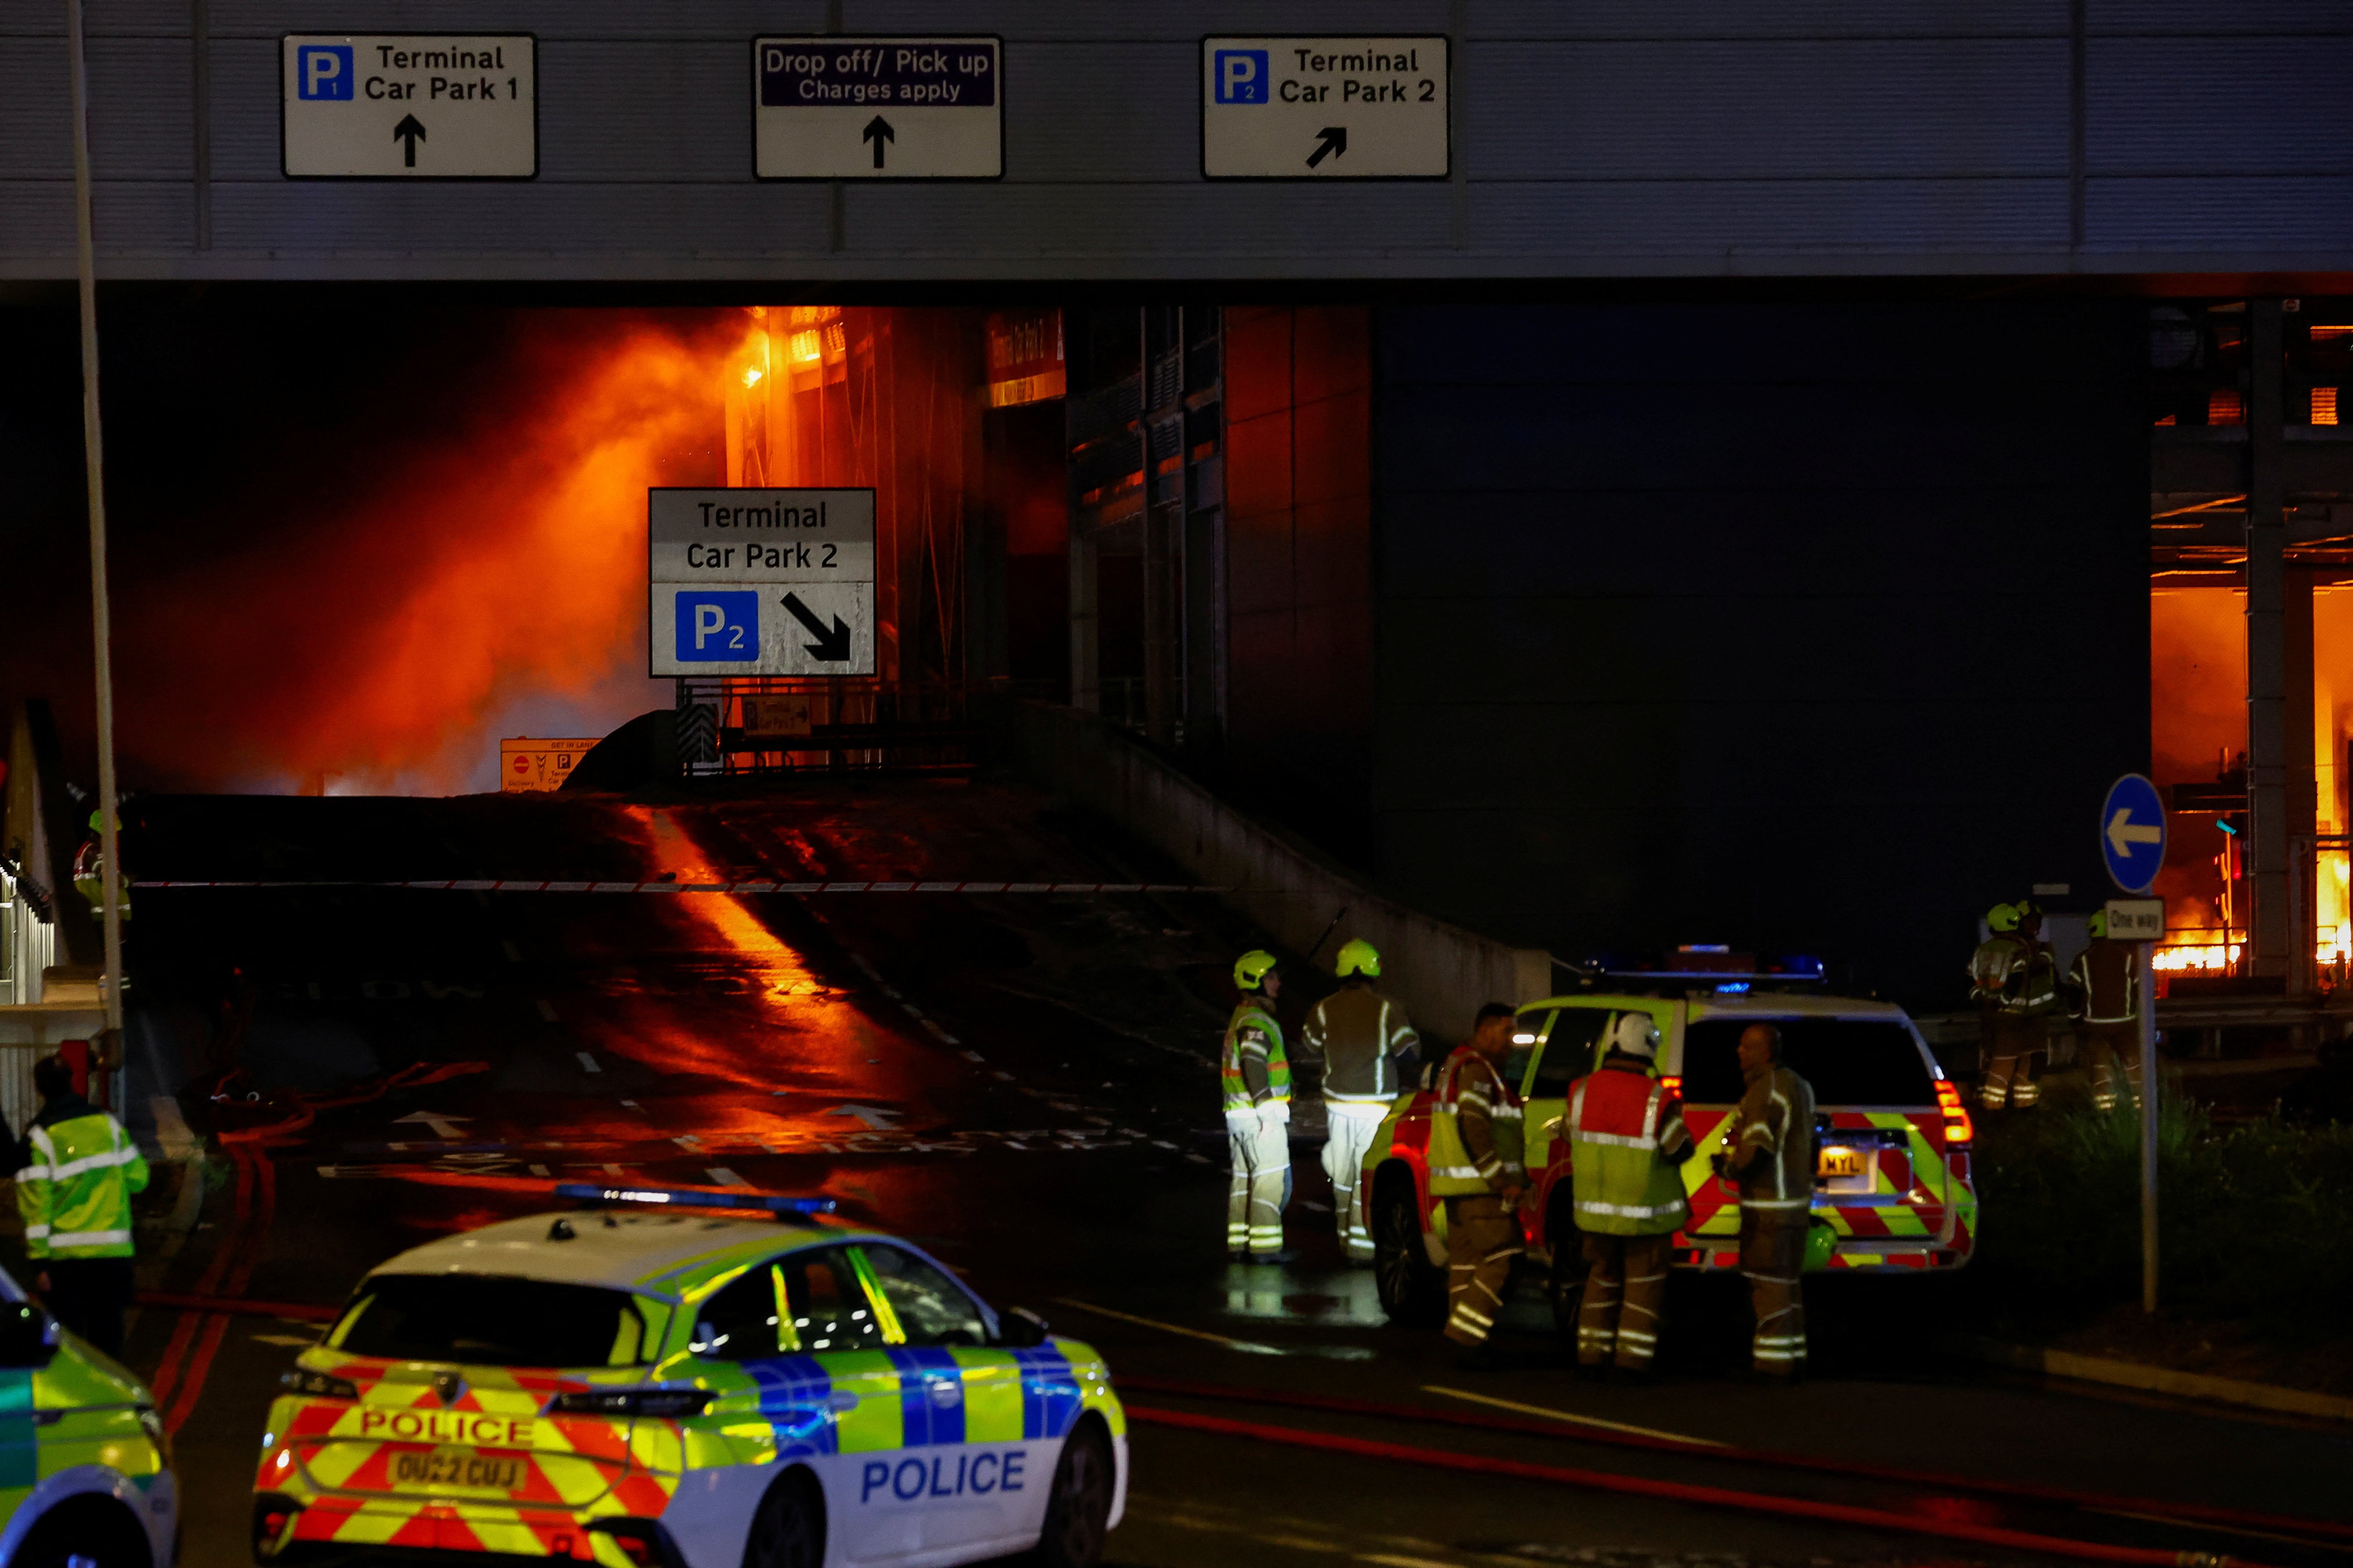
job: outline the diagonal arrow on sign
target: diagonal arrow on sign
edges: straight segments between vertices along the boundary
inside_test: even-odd
[[[829,629],[797,595],[788,592],[782,596],[782,605],[817,640],[803,646],[813,658],[823,662],[846,662],[851,656],[851,630],[838,613]]]
[[[2129,807],[2121,807],[2115,812],[2106,826],[2105,835],[2115,854],[2121,858],[2132,858],[2137,845],[2155,845],[2163,842],[2163,829],[2158,826],[2134,824]]]
[[[1320,142],[1305,161],[1307,168],[1315,168],[1328,157],[1345,153],[1347,147],[1347,132],[1345,126],[1324,127],[1318,133]]]

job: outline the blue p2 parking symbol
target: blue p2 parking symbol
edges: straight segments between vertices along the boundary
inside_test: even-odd
[[[1220,104],[1264,104],[1269,102],[1269,53],[1263,50],[1222,49],[1215,51],[1213,64],[1215,101]]]
[[[304,100],[348,100],[354,99],[354,53],[352,46],[305,46],[297,48],[298,98]]]
[[[675,595],[675,658],[681,662],[753,662],[760,657],[758,592],[682,590]]]

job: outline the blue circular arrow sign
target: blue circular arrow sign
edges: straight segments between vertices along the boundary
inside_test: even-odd
[[[2129,773],[2114,783],[2101,810],[2099,826],[2100,848],[2110,876],[2120,889],[2132,894],[2145,894],[2154,882],[2163,863],[2166,840],[2166,808],[2157,787],[2142,774]]]

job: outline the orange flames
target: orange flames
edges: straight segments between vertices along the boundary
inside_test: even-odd
[[[645,490],[649,485],[719,482],[720,380],[730,359],[732,312],[684,321],[569,315],[528,349],[512,369],[513,400],[462,446],[380,475],[355,462],[351,504],[228,560],[128,586],[116,619],[125,742],[148,765],[198,787],[441,793],[486,785],[500,734],[550,718],[566,732],[600,734],[664,699],[644,678]]]

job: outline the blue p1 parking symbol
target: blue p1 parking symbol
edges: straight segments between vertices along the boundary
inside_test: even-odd
[[[681,662],[753,662],[760,657],[758,591],[722,591],[681,590],[675,595],[675,658]]]
[[[353,100],[355,73],[353,46],[305,46],[297,48],[298,98],[304,100]]]
[[[1264,104],[1269,102],[1269,53],[1263,50],[1223,49],[1214,51],[1213,65],[1214,100],[1220,104]]]

